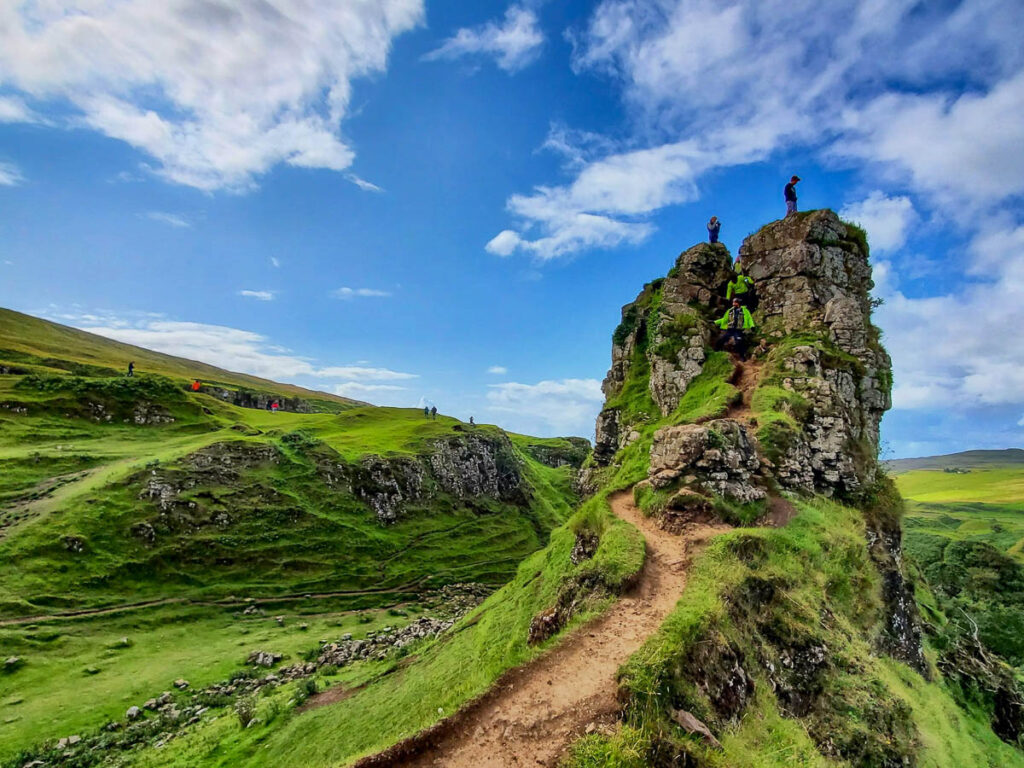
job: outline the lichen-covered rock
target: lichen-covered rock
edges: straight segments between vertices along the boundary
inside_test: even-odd
[[[760,500],[766,496],[759,473],[761,463],[756,446],[744,425],[729,419],[720,419],[698,425],[692,424],[666,427],[656,432],[651,446],[649,480],[656,489],[666,487],[682,479],[688,487],[695,488],[743,503]]]

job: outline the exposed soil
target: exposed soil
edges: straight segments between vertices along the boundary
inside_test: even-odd
[[[734,371],[730,381],[740,391],[740,400],[729,407],[724,418],[734,419],[746,424],[752,424],[751,405],[751,399],[760,379],[763,363],[752,359],[744,361],[734,358]]]
[[[619,668],[661,624],[677,603],[686,584],[688,566],[695,551],[715,535],[729,528],[723,524],[693,524],[677,536],[662,529],[655,520],[647,518],[634,506],[630,490],[611,496],[612,512],[640,529],[646,539],[647,556],[644,568],[636,586],[618,600],[603,616],[580,628],[544,656],[505,675],[489,693],[425,733],[359,764],[378,766],[443,766],[447,768],[495,768],[509,766],[554,766],[573,739],[605,723],[614,723],[618,713],[616,676]]]

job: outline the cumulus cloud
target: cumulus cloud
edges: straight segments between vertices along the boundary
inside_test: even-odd
[[[275,295],[273,291],[243,289],[238,292],[240,296],[257,299],[263,301],[270,301],[274,299]]]
[[[518,223],[495,236],[486,246],[489,252],[506,257],[518,251],[544,260],[586,249],[641,242],[653,229],[647,218],[664,207],[697,199],[699,179],[710,170],[764,160],[779,148],[819,146],[826,157],[846,163],[854,162],[882,178],[896,179],[948,211],[969,209],[1024,191],[1024,156],[1016,148],[1024,142],[1024,57],[1005,27],[1024,24],[1024,6],[1007,0],[971,0],[923,16],[911,0],[863,3],[856,0],[838,0],[824,14],[811,0],[742,0],[724,5],[710,0],[602,0],[582,29],[571,32],[577,73],[606,77],[618,86],[635,122],[635,133],[610,148],[586,133],[554,128],[544,145],[563,155],[574,178],[565,184],[537,186],[531,195],[511,195],[507,207]],[[890,245],[901,233],[891,230],[875,237]]]
[[[487,373],[495,375],[505,375],[508,371],[507,367],[498,365],[494,365],[487,369]]]
[[[123,316],[115,313],[49,312],[49,316],[96,334],[168,354],[199,361],[223,368],[279,381],[291,381],[304,378],[349,382],[369,386],[371,382],[413,379],[418,375],[378,367],[321,365],[311,359],[296,355],[274,344],[263,335],[242,329],[194,322],[175,321],[147,316]]]
[[[391,292],[377,289],[363,288],[355,289],[347,286],[335,290],[332,294],[335,298],[350,299],[357,297],[391,297]]]
[[[459,29],[454,36],[446,40],[440,47],[424,56],[424,60],[455,59],[469,55],[485,55],[493,57],[500,68],[508,72],[516,72],[536,60],[544,41],[544,36],[539,27],[535,12],[520,5],[512,5],[507,9],[502,24],[492,21],[477,27]]]
[[[16,186],[22,183],[24,179],[18,167],[11,163],[0,162],[0,186]]]
[[[0,3],[0,81],[41,104],[70,105],[78,117],[72,122],[128,143],[156,160],[156,172],[168,180],[205,190],[250,188],[258,176],[278,164],[342,171],[351,165],[354,152],[340,137],[339,127],[348,110],[354,79],[385,70],[392,39],[422,22],[423,0],[349,0],[312,7],[302,0],[225,3],[214,0],[168,0],[156,3],[139,0],[56,0],[44,3]]]
[[[511,428],[524,430],[534,434],[592,434],[595,418],[603,403],[604,398],[599,380],[591,379],[563,379],[541,381],[535,384],[526,384],[513,382],[491,385],[487,393],[488,410],[501,414],[501,421]]]
[[[873,252],[879,253],[893,251],[902,247],[906,241],[909,229],[915,224],[918,218],[913,204],[907,196],[890,197],[876,189],[863,200],[848,204],[842,208],[839,215],[846,220],[859,224],[867,233],[870,246]]]
[[[178,228],[190,228],[192,225],[188,219],[178,214],[160,211],[150,211],[145,214],[146,218]]]

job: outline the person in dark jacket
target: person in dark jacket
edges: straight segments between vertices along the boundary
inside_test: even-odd
[[[712,216],[707,225],[709,239],[709,243],[713,244],[718,243],[719,234],[721,227],[721,222],[717,216]]]
[[[797,212],[797,203],[796,184],[801,181],[800,177],[793,175],[788,184],[785,185],[784,192],[784,196],[786,204],[786,217]]]
[[[129,362],[127,370],[127,376],[129,377],[133,377],[134,375],[134,362],[132,361],[133,362]]]
[[[748,341],[745,332],[754,328],[754,322],[748,309],[741,304],[739,298],[733,298],[731,309],[727,310],[724,316],[715,323],[724,331],[714,343],[714,349],[721,350],[731,340],[733,341],[734,349],[741,360],[746,360],[747,356]]]
[[[430,411],[429,406],[424,406],[423,412],[425,418],[429,418],[430,415]]]
[[[430,410],[430,414],[432,419],[436,419],[437,411],[437,410],[436,406],[432,406]]]

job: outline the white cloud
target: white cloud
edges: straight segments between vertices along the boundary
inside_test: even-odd
[[[41,118],[32,111],[22,99],[11,96],[0,96],[0,123],[30,123],[41,122]]]
[[[913,0],[836,0],[825,13],[812,0],[745,0],[724,4],[708,0],[602,0],[583,29],[571,32],[576,72],[607,77],[620,88],[633,122],[633,132],[611,149],[586,132],[554,127],[544,145],[564,155],[576,178],[561,186],[538,186],[532,195],[511,195],[508,208],[519,221],[487,243],[487,250],[503,257],[519,251],[545,259],[585,249],[639,242],[653,230],[645,218],[662,208],[697,199],[699,179],[710,170],[764,160],[779,148],[820,147],[827,158],[859,162],[866,171],[902,181],[910,191],[955,212],[967,198],[973,207],[1024,191],[1024,156],[1017,149],[1024,141],[1024,54],[1005,27],[1024,24],[1024,5],[1007,0],[965,0],[956,7],[922,15]],[[892,230],[874,237],[890,244],[903,235]]]
[[[354,380],[404,380],[418,378],[418,374],[400,372],[385,368],[376,368],[357,366],[333,366],[317,370],[314,375],[326,378],[336,378]]]
[[[190,228],[192,225],[190,221],[181,215],[167,212],[157,211],[150,211],[145,214],[146,218],[178,228]]]
[[[600,382],[594,379],[563,379],[542,381],[532,385],[513,382],[491,385],[487,394],[488,410],[502,414],[502,423],[508,424],[510,428],[523,430],[533,434],[591,434],[596,416],[604,401]]]
[[[498,365],[494,365],[487,369],[487,373],[497,375],[505,375],[508,371],[507,367]]]
[[[17,186],[23,182],[24,178],[18,167],[13,164],[4,162],[0,162],[0,186]]]
[[[393,294],[387,291],[377,289],[363,288],[355,289],[347,286],[335,290],[332,294],[335,298],[348,299],[359,297],[389,297]]]
[[[887,252],[896,250],[902,247],[906,241],[909,229],[917,222],[918,217],[910,199],[905,196],[890,197],[881,191],[875,189],[863,200],[845,205],[839,214],[843,219],[860,225],[867,233],[870,246],[874,252]]]
[[[279,268],[281,265],[280,260],[276,257],[270,257],[270,261],[271,265],[275,268]]]
[[[206,190],[250,188],[255,178],[280,162],[299,167],[344,170],[350,166],[354,151],[340,139],[339,125],[348,112],[353,80],[385,69],[392,39],[423,21],[423,0],[352,0],[312,6],[303,0],[267,0],[230,4],[215,0],[120,0],[52,0],[44,3],[0,3],[0,75],[5,85],[41,103],[68,104],[79,114],[76,123],[128,143],[156,159],[158,174],[172,181]]]
[[[270,301],[274,299],[275,295],[274,291],[256,290],[249,290],[245,289],[238,292],[240,296],[252,298],[264,301]]]
[[[383,192],[382,188],[364,179],[353,173],[349,173],[344,177],[363,191],[369,191],[378,193]]]
[[[508,72],[515,72],[536,60],[545,37],[539,28],[536,13],[519,5],[512,5],[506,11],[503,23],[490,22],[474,28],[462,28],[438,48],[424,56],[425,60],[455,59],[468,55],[480,54],[493,56],[499,67]]]
[[[292,354],[287,350],[275,345],[264,336],[250,331],[223,326],[134,316],[121,316],[115,313],[49,312],[49,316],[96,334],[161,352],[203,362],[223,368],[279,381],[290,381],[306,378],[367,382],[413,379],[417,375],[384,368],[320,365],[310,359]]]

